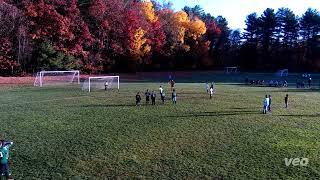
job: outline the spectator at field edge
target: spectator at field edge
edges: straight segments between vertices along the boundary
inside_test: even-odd
[[[7,180],[9,180],[11,179],[11,175],[9,171],[9,164],[8,166],[9,158],[9,149],[13,144],[14,143],[10,141],[0,140],[0,178],[1,180],[3,176],[5,176]]]

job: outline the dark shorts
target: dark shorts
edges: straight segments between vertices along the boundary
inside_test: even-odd
[[[0,164],[0,172],[1,176],[4,176],[8,178],[10,177],[9,171],[9,167],[8,164]]]

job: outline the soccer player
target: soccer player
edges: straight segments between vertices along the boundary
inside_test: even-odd
[[[206,92],[209,93],[210,88],[208,82],[206,82],[206,86],[205,89],[206,87]]]
[[[140,106],[141,98],[140,93],[139,91],[136,95],[136,106],[140,105],[138,106]]]
[[[146,99],[146,104],[149,104],[151,94],[148,89],[147,89],[145,93]]]
[[[288,108],[288,95],[287,93],[284,99],[285,103],[285,108]]]
[[[267,95],[266,94],[264,101],[263,115],[264,114],[268,113],[267,112],[268,107],[269,103],[269,99]]]
[[[0,179],[3,176],[5,176],[7,180],[11,179],[11,174],[10,176],[8,161],[9,163],[9,149],[13,144],[13,142],[9,141],[0,140]]]
[[[209,95],[210,93],[210,98],[211,100],[214,93],[214,90],[212,86],[210,89]]]
[[[177,94],[175,89],[173,89],[172,94],[172,98],[173,104],[176,104],[177,98]]]
[[[161,85],[159,89],[160,93],[160,97],[162,101],[162,103],[164,103],[165,97],[164,89],[163,89]]]
[[[107,81],[105,83],[105,92],[107,90],[108,86],[109,85]]]
[[[268,107],[268,111],[271,112],[271,108],[272,98],[270,94],[269,96],[269,102]]]
[[[153,90],[151,94],[152,105],[155,105],[156,95],[156,94]]]

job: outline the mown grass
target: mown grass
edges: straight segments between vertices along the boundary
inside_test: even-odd
[[[170,178],[179,179],[183,178],[258,179],[320,179],[319,143],[320,135],[320,116],[319,112],[320,100],[320,93],[316,91],[296,91],[292,89],[284,89],[217,84],[217,93],[211,101],[204,91],[204,84],[188,83],[177,83],[178,99],[177,105],[173,105],[169,99],[163,106],[157,97],[157,106],[143,105],[137,108],[134,104],[134,96],[137,91],[143,91],[147,88],[157,90],[159,85],[155,83],[127,83],[121,85],[121,91],[100,91],[89,93],[81,91],[79,87],[41,88],[26,87],[12,88],[0,88],[0,137],[15,141],[14,149],[11,153],[12,171],[15,179],[95,179],[118,178],[148,178],[163,179]],[[263,98],[265,94],[271,94],[273,98],[273,112],[266,115],[261,114]],[[309,158],[309,163],[307,167],[293,166],[286,167],[284,158]],[[289,109],[284,109],[283,98],[287,92],[290,100]]]

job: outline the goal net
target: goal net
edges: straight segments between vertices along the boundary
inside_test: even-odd
[[[284,69],[277,71],[277,73],[276,73],[278,77],[287,77],[288,75],[288,69]]]
[[[225,67],[225,73],[228,74],[234,74],[238,73],[238,67]]]
[[[34,83],[34,86],[38,86],[40,87],[53,85],[52,86],[58,85],[62,85],[75,83],[80,84],[80,73],[77,69],[76,71],[72,70],[73,71],[41,71],[37,73]]]
[[[100,90],[105,89],[103,90],[114,89],[119,89],[119,76],[101,76],[99,77],[89,77],[83,84],[82,90],[86,90],[90,92],[94,90]]]

